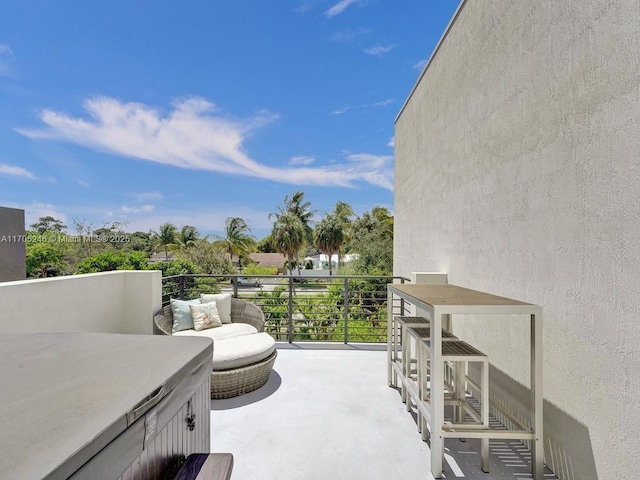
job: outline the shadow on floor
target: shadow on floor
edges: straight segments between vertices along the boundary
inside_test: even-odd
[[[260,388],[252,392],[228,399],[210,400],[211,410],[228,410],[245,406],[262,400],[268,397],[278,390],[282,382],[280,375],[273,369],[266,384]]]

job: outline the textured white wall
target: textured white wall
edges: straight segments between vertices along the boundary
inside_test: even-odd
[[[640,2],[591,0],[546,2],[467,0],[396,121],[395,230],[394,275],[408,276],[415,270],[448,271],[449,282],[538,304],[544,308],[545,426],[548,435],[547,460],[563,478],[575,479],[634,479],[638,477],[637,437],[640,430],[640,66]],[[505,328],[505,322],[491,326],[467,318],[454,325],[489,355],[494,366],[514,383],[526,386],[528,339],[524,320]]]
[[[153,314],[161,308],[161,285],[162,275],[160,271],[115,271],[109,272],[0,283],[0,333],[50,333],[73,332],[96,332],[138,334],[153,334]]]

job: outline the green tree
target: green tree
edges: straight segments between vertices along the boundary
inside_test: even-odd
[[[165,254],[165,260],[168,261],[168,252],[178,249],[178,237],[177,228],[171,223],[168,222],[161,225],[159,231],[153,233],[153,241],[157,250],[164,250]]]
[[[383,230],[384,234],[392,238],[393,238],[394,218],[386,207],[377,206],[372,209],[371,214],[374,219],[378,222],[378,226]]]
[[[50,216],[39,217],[39,221],[31,225],[34,230],[26,232],[29,237],[38,241],[31,241],[26,243],[25,247],[27,276],[44,278],[50,276],[64,275],[68,269],[70,248],[68,243],[64,241],[66,237],[65,229],[68,227],[60,221]]]
[[[51,216],[46,216],[42,217],[39,217],[38,222],[37,222],[29,226],[34,230],[41,235],[47,232],[55,232],[60,233],[65,231],[67,227],[63,222]]]
[[[338,252],[338,266],[341,266],[341,256],[345,245],[348,244],[351,234],[352,219],[356,216],[350,204],[340,201],[335,203],[333,215],[338,219],[343,231],[343,241]]]
[[[313,244],[313,238],[312,219],[316,212],[315,210],[311,210],[311,202],[308,201],[304,202],[304,192],[300,191],[295,191],[291,197],[285,196],[283,207],[278,207],[280,211],[287,211],[298,217],[303,225],[305,233],[305,239],[307,244]]]
[[[102,252],[92,257],[88,258],[79,264],[76,270],[77,273],[92,273],[119,270],[146,270],[148,267],[148,258],[144,252]]]
[[[304,200],[304,192],[299,191],[295,191],[291,197],[285,196],[284,202],[282,206],[278,206],[279,213],[273,213],[269,214],[269,218],[276,218],[271,235],[274,249],[278,252],[282,253],[289,258],[289,271],[292,271],[293,258],[297,263],[298,255],[305,246],[313,244],[313,231],[311,227],[312,217],[316,212],[310,209],[311,203]],[[299,241],[297,227],[298,223],[302,228],[302,242]],[[293,257],[289,257],[283,250],[283,248],[290,252],[292,247],[296,247],[293,253]],[[276,238],[276,230],[278,230],[280,237]],[[294,218],[298,218],[298,222],[293,221]]]
[[[225,220],[225,237],[216,236],[217,240],[216,245],[228,254],[231,260],[235,256],[237,257],[241,268],[243,260],[248,262],[248,257],[255,247],[256,240],[250,233],[250,229],[244,220],[238,217],[230,217]]]
[[[288,261],[289,273],[293,271],[294,260],[296,260],[299,252],[306,243],[306,233],[304,225],[298,216],[290,211],[281,211],[281,213],[276,215],[276,220],[273,227],[272,236],[276,251],[285,255]]]
[[[185,274],[201,274],[202,272],[198,266],[189,260],[179,258],[172,261],[162,261],[151,264],[150,269],[162,271],[163,277]]]
[[[151,233],[147,233],[139,231],[137,231],[126,235],[129,237],[129,247],[131,250],[144,252],[151,255],[153,249],[151,243]]]
[[[393,269],[393,218],[385,207],[376,207],[370,212],[366,212],[352,224],[352,237],[350,243],[350,251],[357,254],[358,258],[352,262],[349,269],[353,274],[372,275],[392,275]]]
[[[234,272],[234,268],[230,259],[225,257],[224,253],[221,253],[219,248],[204,239],[201,239],[188,248],[182,250],[177,253],[176,260],[185,260],[197,266],[203,274],[228,274]]]
[[[332,275],[332,263],[331,258],[334,253],[339,253],[344,240],[344,233],[342,225],[336,215],[326,215],[316,226],[314,240],[317,247],[329,257],[329,265],[330,275]]]
[[[78,264],[90,257],[109,250],[113,250],[113,244],[108,242],[96,241],[99,238],[107,238],[114,233],[110,228],[105,226],[99,229],[94,229],[92,224],[82,220],[73,218],[73,227],[76,233],[74,239],[76,242],[70,244],[69,255],[69,261],[72,267],[72,271],[76,270]],[[119,224],[115,223],[110,227],[115,228],[119,228]]]
[[[57,276],[64,268],[65,250],[63,245],[59,243],[49,242],[30,242],[26,244],[26,271],[28,277],[33,277],[44,278],[50,276]]]
[[[186,248],[194,246],[199,239],[200,235],[198,231],[195,227],[188,225],[182,226],[182,228],[178,237],[178,243],[181,247]]]
[[[273,245],[273,241],[272,236],[273,235],[269,234],[257,242],[256,249],[258,252],[267,253],[275,253],[276,251]]]

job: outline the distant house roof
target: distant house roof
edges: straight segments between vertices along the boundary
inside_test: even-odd
[[[261,266],[273,267],[282,268],[286,259],[282,254],[278,253],[250,253],[250,259],[257,264]]]

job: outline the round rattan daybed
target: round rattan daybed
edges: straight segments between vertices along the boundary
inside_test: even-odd
[[[277,351],[275,347],[268,357],[255,362],[233,368],[222,370],[213,370],[211,376],[211,399],[223,399],[238,396],[255,390],[263,386],[268,379],[277,355]],[[262,310],[254,304],[240,299],[231,298],[231,323],[244,323],[255,327],[258,335],[267,336],[263,333],[265,320]],[[172,335],[173,317],[171,308],[169,304],[154,316],[154,334]],[[216,340],[214,340],[214,360],[216,356]],[[236,337],[232,340],[235,340],[243,337]],[[219,340],[220,344],[226,340]],[[250,338],[253,335],[245,335]]]

